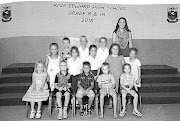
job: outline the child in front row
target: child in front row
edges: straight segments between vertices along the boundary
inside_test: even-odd
[[[91,64],[89,62],[85,61],[83,64],[83,73],[81,74],[80,75],[78,79],[78,90],[76,94],[76,96],[78,100],[80,107],[80,116],[83,116],[84,113],[83,104],[82,98],[85,96],[88,96],[89,98],[88,107],[88,111],[87,109],[88,114],[91,114],[91,109],[90,109],[94,99],[95,95],[92,89],[94,88],[94,81],[95,83],[94,77],[90,72],[91,68]]]
[[[109,95],[112,96],[113,100],[114,114],[114,118],[117,118],[117,114],[116,110],[117,104],[117,95],[115,89],[115,82],[114,77],[113,75],[109,73],[110,69],[110,65],[106,62],[105,61],[102,65],[102,70],[103,74],[102,74],[98,77],[97,81],[99,85],[100,91],[100,109],[101,111],[100,118],[103,118],[104,116],[103,112],[104,102],[104,98],[107,94],[108,96],[109,98]]]
[[[47,82],[46,84],[47,75],[44,62],[41,60],[37,62],[36,62],[34,71],[32,75],[32,85],[31,85],[22,99],[23,101],[27,101],[31,103],[31,107],[30,118],[33,119],[34,117],[37,118],[41,118],[41,109],[42,101],[46,101],[47,100],[49,96],[49,92]],[[35,104],[36,101],[38,103],[37,114],[34,108]]]
[[[56,86],[55,84],[55,89],[54,91],[56,95],[57,102],[59,111],[59,113],[57,117],[59,120],[63,118],[65,119],[68,118],[67,111],[68,106],[70,98],[70,90],[71,84],[70,75],[67,71],[67,65],[65,61],[61,61],[60,64],[60,71],[61,72],[57,73],[55,82]],[[65,96],[64,105],[62,108],[62,95],[64,95]]]
[[[133,114],[137,116],[142,116],[142,115],[137,109],[138,99],[138,95],[134,88],[133,89],[135,79],[134,75],[131,74],[131,68],[130,64],[127,64],[127,63],[123,65],[123,69],[124,73],[121,75],[120,82],[122,88],[121,92],[122,96],[122,106],[123,108],[119,115],[122,117],[124,117],[126,113],[126,98],[127,94],[131,94],[134,97],[133,102],[134,109],[133,110]]]

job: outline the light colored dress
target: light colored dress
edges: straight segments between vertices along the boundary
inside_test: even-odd
[[[116,92],[118,92],[120,79],[121,74],[123,73],[122,68],[123,64],[122,61],[124,60],[123,56],[120,56],[114,57],[111,55],[109,55],[106,60],[106,62],[108,62],[110,66],[110,73],[114,76],[116,87],[115,88]]]
[[[52,59],[49,55],[48,57],[49,63],[48,64],[47,71],[50,78],[50,86],[51,90],[54,90],[54,84],[55,78],[57,73],[60,72],[59,63],[60,65],[60,57],[59,55],[57,59]]]
[[[47,83],[45,82],[44,86],[42,91],[39,91],[40,88],[42,84],[44,78],[47,74],[46,73],[40,74],[38,74],[34,72],[35,80],[36,87],[36,91],[34,92],[32,92],[33,88],[33,85],[31,85],[22,99],[22,101],[35,102],[45,101],[47,100],[49,96],[49,92]]]

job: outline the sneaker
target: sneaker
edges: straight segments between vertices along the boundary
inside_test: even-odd
[[[30,117],[32,120],[35,116],[35,111],[31,111],[30,113]]]
[[[37,111],[36,116],[37,119],[41,118],[41,111]]]
[[[83,116],[84,114],[84,109],[80,109],[80,116]]]
[[[91,115],[92,114],[92,110],[90,109],[87,110],[87,115]]]
[[[63,117],[64,119],[68,118],[67,110],[67,106],[63,108]]]
[[[57,118],[59,120],[63,119],[62,118],[62,108],[60,107],[58,107],[59,111]]]

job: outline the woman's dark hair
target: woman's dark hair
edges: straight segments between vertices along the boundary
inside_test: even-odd
[[[51,46],[57,46],[58,49],[59,47],[57,43],[51,43],[49,47],[50,50]]]
[[[131,51],[135,51],[136,55],[138,53],[138,49],[136,48],[132,48],[129,50],[129,54]]]
[[[90,45],[89,50],[89,54],[90,56],[90,51],[92,48],[96,48],[97,51],[97,46],[95,45]]]
[[[128,27],[126,18],[122,17],[121,16],[118,20],[117,24],[116,25],[116,29],[115,27],[114,33],[116,33],[119,28],[119,21],[122,19],[124,19],[125,23],[125,27],[124,28],[129,32],[131,32]]]
[[[78,48],[76,46],[72,46],[70,51],[71,57],[72,55],[72,51],[74,50],[78,53],[78,57],[80,54]]]
[[[123,73],[124,71],[125,66],[129,66],[131,71],[131,65],[127,63],[125,63],[122,68],[123,69]]]
[[[110,47],[109,51],[109,55],[113,54],[112,53],[112,50],[113,46],[117,46],[119,51],[118,54],[119,56],[122,55],[121,50],[119,44],[113,43]]]

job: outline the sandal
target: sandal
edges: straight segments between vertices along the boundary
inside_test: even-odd
[[[68,118],[67,110],[67,106],[64,106],[63,111],[63,117],[64,119]]]
[[[35,111],[31,111],[30,113],[30,117],[32,120],[35,116]]]
[[[114,114],[114,119],[118,118],[117,113],[115,116]]]
[[[142,114],[138,111],[139,112],[135,112],[133,109],[133,114],[139,117],[142,117]]]
[[[37,111],[36,116],[37,119],[41,118],[41,111]]]
[[[102,119],[105,117],[102,115],[100,115],[99,118]]]
[[[124,117],[126,113],[126,111],[122,112],[122,110],[119,115],[120,117]]]

